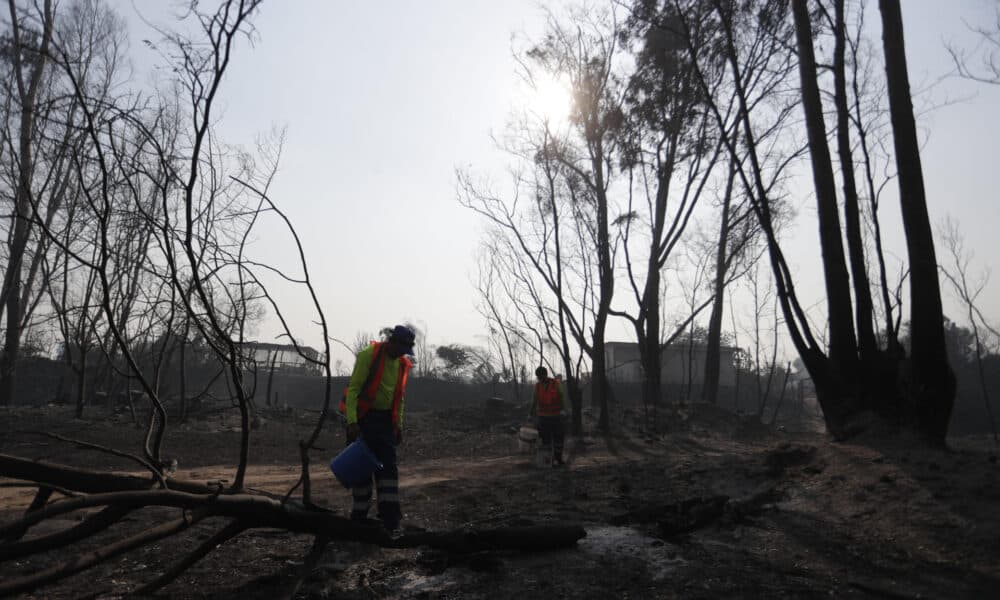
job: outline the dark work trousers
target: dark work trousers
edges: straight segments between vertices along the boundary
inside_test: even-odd
[[[396,462],[396,448],[395,431],[390,411],[369,410],[359,421],[362,438],[384,467],[374,474],[377,491],[378,515],[386,529],[391,531],[398,528],[402,517],[398,492],[398,470]],[[372,497],[372,480],[365,483],[352,488],[353,502],[351,516],[353,520],[366,520]]]
[[[539,416],[537,422],[541,445],[540,451],[549,459],[548,453],[551,452],[557,462],[562,462],[562,457],[564,441],[564,433],[562,417],[558,416]]]

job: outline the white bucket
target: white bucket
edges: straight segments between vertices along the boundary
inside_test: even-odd
[[[519,453],[525,453],[529,454],[534,452],[538,443],[538,431],[534,427],[524,426],[519,429],[518,434],[517,447]]]

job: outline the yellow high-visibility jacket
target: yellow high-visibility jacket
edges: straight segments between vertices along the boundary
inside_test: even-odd
[[[403,387],[400,391],[399,401],[395,411],[394,418],[397,429],[402,427],[406,379],[405,375],[400,380],[400,369],[408,370],[410,366],[409,360],[404,355],[394,360],[385,354],[382,374],[374,398],[370,399],[370,407],[377,410],[392,410],[396,393],[396,388],[401,382]],[[357,356],[354,368],[349,383],[345,400],[345,414],[348,424],[356,423],[358,419],[358,398],[367,379],[371,368],[377,368],[373,363],[375,349],[377,345],[373,343],[360,352]]]

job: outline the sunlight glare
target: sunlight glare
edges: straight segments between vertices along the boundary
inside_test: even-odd
[[[562,79],[550,78],[539,78],[534,88],[527,91],[529,95],[527,109],[541,120],[546,121],[553,127],[560,127],[568,123],[572,102],[572,96],[568,82]]]

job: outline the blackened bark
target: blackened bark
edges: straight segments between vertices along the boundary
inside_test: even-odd
[[[896,0],[880,0],[888,91],[899,184],[901,208],[910,269],[911,331],[912,343],[907,413],[903,418],[911,421],[930,443],[943,446],[954,402],[956,382],[946,354],[942,306],[937,262],[927,206],[917,134],[908,77],[900,2]]]
[[[77,377],[76,410],[75,414],[76,418],[81,419],[84,417],[84,408],[86,404],[86,382],[88,363],[88,353],[86,348],[81,347],[81,355],[79,368],[76,372]]]
[[[568,393],[572,410],[571,435],[576,436],[583,436],[582,417],[582,390],[580,389],[579,380],[576,376],[571,375],[572,371],[567,370],[567,393]],[[569,361],[565,361],[566,366],[570,364]]]
[[[611,244],[608,215],[609,205],[607,197],[603,159],[606,158],[602,140],[596,139],[591,161],[594,169],[594,181],[597,204],[597,228],[599,288],[598,304],[593,327],[592,390],[593,397],[600,410],[598,425],[600,432],[608,432],[610,428],[608,409],[608,387],[605,348],[605,337],[607,320],[611,309],[614,287],[614,273],[611,257]]]
[[[806,0],[792,0],[799,54],[799,66],[802,88],[802,96],[816,193],[820,239],[827,296],[830,338],[829,357],[838,376],[851,382],[855,376],[857,344],[854,331],[849,277],[845,262],[832,162],[827,144],[822,103],[818,87],[809,13]]]
[[[185,326],[184,333],[180,340],[180,359],[179,370],[180,374],[179,381],[180,407],[180,413],[179,418],[181,423],[186,423],[188,410],[187,399],[187,369],[186,350],[189,325],[189,321],[186,321]]]
[[[721,354],[721,335],[727,262],[727,254],[730,226],[729,220],[733,188],[736,173],[735,169],[731,167],[723,200],[719,239],[716,258],[713,305],[709,320],[705,360],[705,372],[702,393],[702,401],[715,404],[718,398]]]
[[[847,93],[845,57],[846,51],[846,33],[844,0],[836,0],[835,5],[834,95],[837,114],[837,133],[838,151],[843,182],[846,238],[855,298],[855,314],[858,337],[858,353],[864,373],[870,372],[874,367],[878,350],[874,329],[873,308],[870,285],[867,273],[863,240],[861,231],[859,203],[850,136],[849,109]]]
[[[152,488],[158,483],[154,478],[119,474],[82,469],[59,464],[27,459],[7,454],[0,454],[0,475],[8,478],[34,481],[67,490],[89,494],[97,494],[121,491],[147,490]],[[207,484],[186,480],[168,479],[170,489],[197,494],[210,494],[218,492],[218,488]]]
[[[647,269],[646,289],[643,296],[647,304],[639,310],[644,311],[645,331],[641,331],[643,321],[639,321],[640,358],[643,370],[643,396],[646,413],[647,424],[652,427],[656,426],[658,410],[662,399],[662,390],[660,332],[660,306],[659,301],[660,279],[659,267]],[[658,260],[654,254],[649,261]]]
[[[592,363],[592,390],[593,400],[599,409],[598,429],[602,432],[608,432],[610,428],[608,409],[608,396],[609,388],[607,379],[604,332],[607,318],[605,314],[599,324],[595,323],[594,339]]]
[[[32,150],[32,136],[35,131],[35,106],[52,35],[53,24],[51,0],[46,0],[44,7],[41,42],[38,52],[33,53],[29,82],[24,81],[24,66],[20,58],[22,53],[19,23],[14,4],[10,3],[10,14],[14,47],[12,58],[20,110],[17,168],[17,186],[14,204],[13,234],[10,242],[7,267],[4,275],[2,291],[7,319],[3,351],[0,355],[0,405],[11,406],[14,394],[16,366],[20,351],[23,309],[21,298],[22,288],[22,264],[30,233],[31,197],[31,180],[34,169]]]

